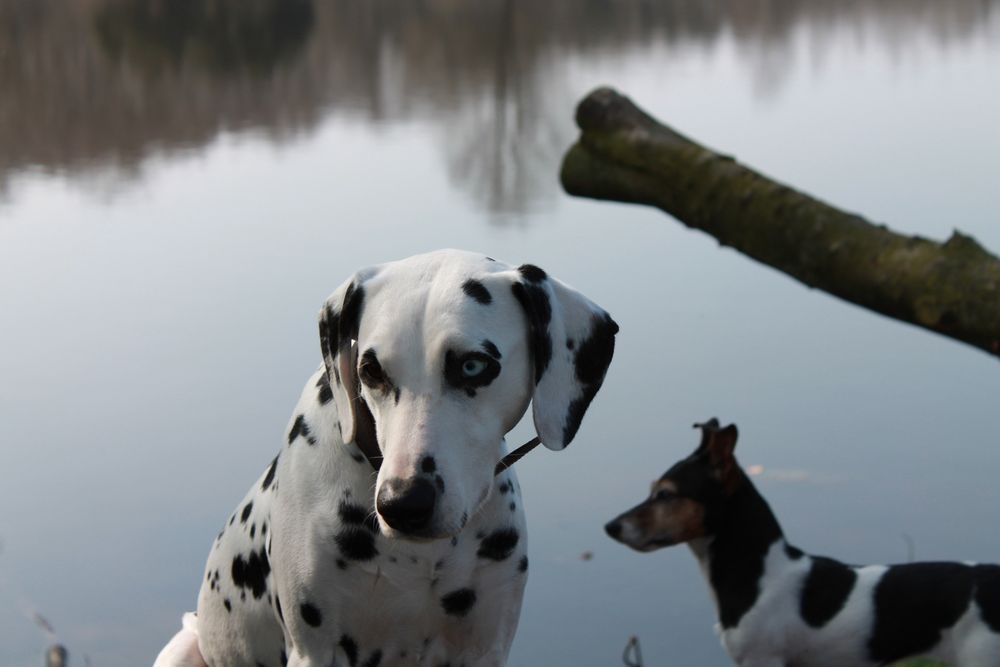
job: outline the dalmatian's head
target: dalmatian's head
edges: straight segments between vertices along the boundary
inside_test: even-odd
[[[410,539],[435,539],[456,534],[485,501],[493,488],[494,467],[502,454],[502,439],[532,403],[535,427],[543,444],[556,451],[565,448],[575,436],[586,409],[601,385],[613,353],[617,326],[607,313],[578,292],[532,265],[513,267],[478,254],[453,250],[443,250],[361,270],[331,294],[320,314],[320,333],[327,373],[335,395],[342,438],[351,443],[374,424],[374,438],[383,458],[374,489],[379,526],[386,536]]]

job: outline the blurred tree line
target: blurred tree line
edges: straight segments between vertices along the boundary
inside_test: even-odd
[[[632,49],[650,46],[678,50],[731,38],[765,93],[780,82],[790,63],[785,55],[798,28],[807,28],[816,44],[839,29],[855,31],[859,43],[904,51],[916,32],[943,46],[979,34],[1000,0],[705,0],[550,0],[544,3],[525,0],[408,0],[79,0],[0,0],[0,195],[11,175],[30,168],[75,174],[110,168],[127,177],[150,153],[201,147],[221,132],[253,129],[278,141],[311,129],[330,113],[377,123],[427,119],[437,126],[451,177],[491,210],[515,210],[536,197],[556,194],[551,176],[572,133],[568,110],[576,94],[568,89],[565,61],[575,58],[611,58]]]

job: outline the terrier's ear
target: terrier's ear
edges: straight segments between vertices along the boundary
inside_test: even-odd
[[[713,435],[718,431],[720,427],[718,419],[714,417],[702,423],[695,423],[692,428],[701,429],[701,441],[695,453],[702,453],[706,451]]]
[[[525,264],[512,273],[512,291],[523,309],[526,318],[528,339],[533,361],[534,388],[532,398],[534,424],[542,443],[551,450],[561,450],[571,442],[589,405],[601,386],[613,355],[618,326],[606,312],[582,294],[533,265]]]
[[[739,482],[738,465],[733,454],[738,436],[738,429],[734,423],[720,429],[718,420],[713,418],[704,423],[694,425],[702,430],[702,440],[697,452],[706,454],[713,469],[726,490],[731,492]]]

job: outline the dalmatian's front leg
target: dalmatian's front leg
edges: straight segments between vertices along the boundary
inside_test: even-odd
[[[327,638],[325,642],[308,644],[308,649],[300,650],[290,646],[288,658],[287,667],[325,667],[356,664],[357,656],[348,656],[341,647],[335,645],[335,642]],[[337,636],[331,632],[331,637]],[[353,657],[354,662],[350,662]]]
[[[342,633],[341,604],[336,593],[338,589],[331,580],[338,570],[332,557],[328,559],[331,567],[323,569],[319,561],[303,556],[309,549],[296,553],[285,547],[279,549],[276,544],[273,559],[277,565],[275,575],[277,610],[283,629],[289,667],[325,667],[355,664],[356,655],[352,661],[336,643]]]
[[[320,606],[311,602],[300,602],[283,610],[286,647],[288,655],[287,667],[329,667],[333,665],[349,665],[357,662],[357,657],[346,655],[343,647],[337,644],[337,638],[341,636],[340,627],[329,605]]]
[[[332,658],[320,656],[305,656],[298,652],[293,650],[292,654],[288,657],[287,667],[327,667],[330,665],[340,664],[332,661]]]
[[[475,584],[476,600],[467,617],[451,625],[446,632],[446,639],[455,649],[449,659],[450,664],[463,664],[467,667],[503,667],[507,662],[508,654],[517,628],[524,589],[527,577],[527,557],[524,552],[527,545],[522,541],[517,550],[508,557],[499,562],[492,562],[482,568]]]

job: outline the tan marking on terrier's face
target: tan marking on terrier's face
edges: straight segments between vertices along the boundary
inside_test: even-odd
[[[653,484],[649,498],[621,515],[607,525],[606,529],[613,538],[639,551],[646,552],[686,542],[706,534],[704,525],[705,507],[695,500],[678,495],[676,486],[670,479],[661,479]]]

